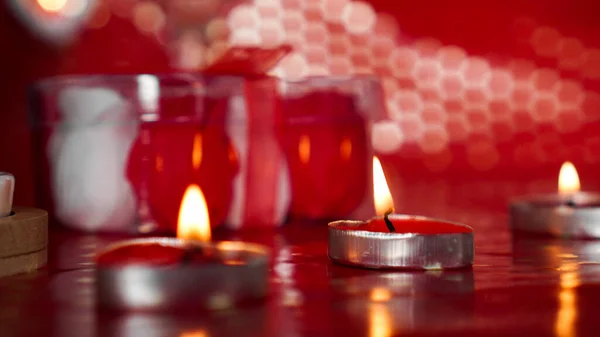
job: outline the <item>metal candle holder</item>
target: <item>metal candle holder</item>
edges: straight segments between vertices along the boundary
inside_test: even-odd
[[[223,259],[223,263],[199,263],[191,262],[171,265],[129,264],[109,265],[97,264],[97,299],[100,307],[128,310],[155,310],[162,311],[183,308],[216,310],[230,308],[239,303],[261,299],[266,296],[269,252],[267,248],[256,244],[224,241],[206,243],[169,238],[146,238],[124,241],[113,245],[100,252],[99,256],[128,245],[155,244],[188,250],[192,249],[209,250]]]
[[[513,230],[543,235],[566,238],[600,239],[600,193],[578,192],[570,195],[558,194],[545,194],[528,196],[513,200],[510,204],[510,223]]]
[[[464,232],[437,234],[423,234],[394,232],[387,233],[358,230],[341,229],[340,227],[357,227],[365,223],[361,221],[338,221],[329,223],[329,256],[334,262],[354,266],[377,269],[422,269],[429,270],[467,267],[472,265],[474,258],[473,229],[463,224],[450,222],[426,217],[406,215],[390,215],[388,219],[399,221],[405,220],[410,221],[421,220],[438,222],[471,230]]]

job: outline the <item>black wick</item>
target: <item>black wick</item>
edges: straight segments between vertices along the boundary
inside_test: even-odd
[[[388,217],[394,210],[395,209],[391,208],[384,214],[384,221],[387,227],[390,232],[395,232],[396,230],[392,222]]]
[[[566,202],[566,206],[572,207],[576,207],[577,205],[574,200],[570,199]]]
[[[198,254],[202,252],[202,248],[201,247],[193,246],[189,246],[184,249],[184,253],[180,260],[181,265],[182,264],[187,264],[191,263],[195,254]]]

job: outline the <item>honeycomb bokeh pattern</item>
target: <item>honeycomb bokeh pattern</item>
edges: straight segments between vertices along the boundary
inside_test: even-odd
[[[174,55],[173,60],[176,67],[186,70],[197,69],[209,64],[231,46],[271,46],[287,43],[293,46],[294,52],[285,57],[270,75],[292,80],[308,76],[364,74],[380,76],[390,119],[374,125],[373,144],[379,154],[399,154],[407,147],[420,156],[428,169],[437,172],[445,171],[454,161],[454,149],[462,149],[466,156],[466,162],[475,170],[489,170],[499,164],[501,156],[509,156],[514,164],[544,163],[561,155],[567,159],[571,150],[582,154],[582,158],[591,163],[600,162],[600,137],[588,139],[580,148],[567,148],[559,138],[579,132],[591,122],[600,121],[600,95],[585,87],[592,80],[600,80],[600,48],[585,45],[578,37],[565,35],[556,28],[536,24],[529,19],[515,19],[515,27],[532,27],[516,38],[535,56],[529,59],[509,56],[502,63],[480,55],[472,55],[459,46],[447,45],[430,37],[412,38],[402,33],[402,25],[388,14],[376,12],[368,2],[347,0],[303,0],[197,1],[173,0],[169,6],[157,7],[151,1],[133,0],[118,2],[113,0],[115,15],[123,16],[124,7],[129,8],[132,20],[140,31],[160,36],[167,16],[178,23],[177,38],[165,42]]]

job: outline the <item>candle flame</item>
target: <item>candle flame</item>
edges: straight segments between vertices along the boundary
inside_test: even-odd
[[[192,184],[186,189],[183,197],[179,213],[177,228],[177,237],[181,239],[195,240],[205,242],[210,241],[211,237],[211,233],[209,215],[205,197],[199,186]]]
[[[560,193],[566,193],[566,194],[578,192],[580,189],[580,183],[577,171],[572,163],[567,161],[562,166],[560,170],[558,182],[558,189]]]
[[[393,199],[386,180],[381,163],[377,157],[373,157],[373,186],[375,209],[377,215],[382,215],[390,209],[393,209],[394,205]]]
[[[44,10],[48,12],[56,13],[61,11],[62,10],[67,6],[68,0],[37,0],[38,3],[40,7]]]

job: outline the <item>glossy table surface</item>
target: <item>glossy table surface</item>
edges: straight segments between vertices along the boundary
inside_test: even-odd
[[[269,297],[264,304],[224,312],[177,315],[141,313],[115,313],[97,310],[95,306],[93,256],[97,249],[118,238],[52,230],[48,267],[34,273],[0,278],[0,336],[179,336],[184,337],[233,336],[369,336],[373,337],[418,335],[469,336],[600,336],[599,308],[600,296],[600,241],[569,241],[512,235],[508,225],[505,202],[509,196],[522,191],[520,184],[456,184],[439,182],[403,183],[402,192],[395,196],[397,210],[465,222],[475,228],[476,256],[473,270],[417,272],[372,271],[334,265],[327,258],[327,230],[324,224],[293,224],[276,231],[246,231],[235,233],[215,232],[215,239],[230,239],[257,242],[270,246],[273,250]]]

